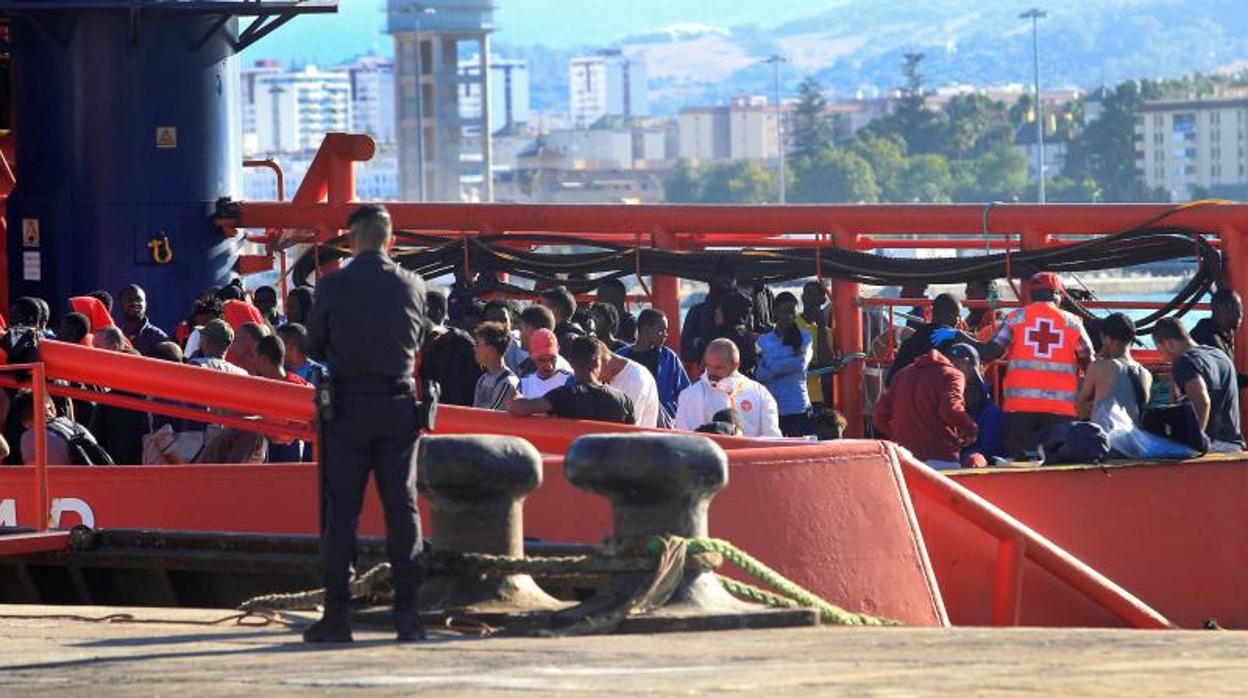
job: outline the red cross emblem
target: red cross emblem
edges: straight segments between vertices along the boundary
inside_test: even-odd
[[[1025,330],[1024,341],[1033,351],[1038,358],[1048,359],[1053,357],[1055,350],[1063,348],[1065,336],[1062,332],[1055,331],[1053,323],[1048,318],[1038,318],[1034,324]]]

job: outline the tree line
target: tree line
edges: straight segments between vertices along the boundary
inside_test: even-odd
[[[980,94],[954,95],[940,111],[929,107],[920,69],[923,54],[907,54],[903,67],[905,86],[893,112],[874,121],[851,136],[842,121],[829,113],[820,85],[811,77],[802,83],[791,123],[792,135],[786,174],[787,200],[793,203],[823,203],[1035,201],[1035,186],[1029,175],[1027,155],[1013,144],[1021,127],[1034,128],[1033,98],[1026,94],[1011,107]],[[1230,76],[1193,76],[1172,80],[1129,81],[1093,94],[1100,104],[1100,117],[1085,124],[1085,100],[1077,100],[1056,109],[1054,127],[1046,132],[1046,142],[1067,144],[1064,172],[1045,180],[1049,202],[1131,202],[1168,200],[1166,191],[1148,191],[1136,170],[1135,120],[1144,101],[1209,95],[1226,86],[1248,83],[1248,71]],[[681,160],[667,179],[667,201],[694,203],[763,203],[777,200],[777,171],[753,160],[696,164]],[[1206,192],[1192,191],[1194,199]]]

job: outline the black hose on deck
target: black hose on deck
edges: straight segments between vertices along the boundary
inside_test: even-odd
[[[473,272],[501,272],[539,284],[562,283],[577,293],[593,290],[604,279],[568,280],[562,275],[597,274],[616,279],[638,273],[708,281],[714,270],[727,266],[737,273],[770,284],[817,276],[878,286],[900,286],[910,282],[949,284],[1006,278],[1007,272],[1020,279],[1039,271],[1073,273],[1124,268],[1162,261],[1196,258],[1198,271],[1165,307],[1153,312],[1136,325],[1144,333],[1161,317],[1186,314],[1222,277],[1222,256],[1201,234],[1175,226],[1132,230],[1110,236],[1039,250],[989,254],[970,257],[907,259],[833,248],[776,248],[723,251],[675,251],[610,244],[572,237],[543,234],[495,235],[453,240],[399,230],[393,257],[404,267],[430,278],[452,273],[467,260]],[[306,283],[317,263],[348,256],[349,236],[342,236],[302,255],[291,270],[297,283]],[[532,294],[531,290],[509,283],[495,283],[491,289],[519,295]],[[1074,312],[1093,319],[1094,315],[1071,299]],[[535,251],[555,247],[587,250],[578,252]]]

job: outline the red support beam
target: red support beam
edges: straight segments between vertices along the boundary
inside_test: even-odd
[[[805,234],[826,228],[830,222],[849,232],[868,234],[897,234],[946,236],[955,234],[982,235],[982,204],[777,206],[465,204],[455,203],[385,203],[397,228],[415,230],[503,231],[508,232],[529,231],[621,234],[626,238],[639,233],[647,235],[658,228],[707,235],[709,244],[718,236]],[[1134,227],[1170,213],[1155,226],[1174,225],[1214,233],[1229,220],[1248,217],[1248,204],[1210,204],[1186,207],[1158,204],[1006,204],[993,207],[991,233],[995,235],[1030,230],[1033,235],[1083,234],[1103,235]],[[308,173],[325,181],[325,188],[314,187],[306,192],[302,186],[293,203],[240,202],[236,219],[226,223],[246,228],[342,229],[357,203],[315,203],[328,194],[327,171],[316,169],[316,161]],[[305,179],[306,187],[316,180]]]

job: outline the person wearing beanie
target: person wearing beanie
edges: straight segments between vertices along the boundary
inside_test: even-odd
[[[994,401],[992,393],[983,376],[979,353],[973,345],[966,343],[957,343],[949,347],[945,352],[953,364],[964,376],[965,384],[963,396],[966,411],[972,416],[978,428],[977,441],[962,450],[960,455],[962,467],[985,467],[1004,454],[1003,438],[1004,434],[1004,413]]]

